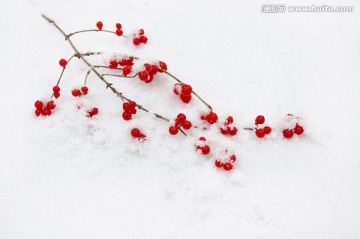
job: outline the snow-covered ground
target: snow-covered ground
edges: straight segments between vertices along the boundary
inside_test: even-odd
[[[328,5],[354,5],[355,13],[291,13],[261,14],[262,1],[191,1],[129,0],[93,1],[80,0],[44,1],[0,0],[1,59],[0,64],[0,239],[133,238],[360,238],[360,152],[359,148],[360,122],[360,41],[359,16],[360,4],[356,1],[326,1]],[[264,114],[268,124],[277,129],[270,137],[259,139],[249,132],[241,131],[233,138],[221,136],[215,129],[205,132],[189,130],[190,137],[168,135],[168,124],[139,112],[130,123],[121,119],[122,103],[92,74],[89,79],[89,95],[78,100],[71,96],[70,89],[81,85],[88,67],[76,59],[69,65],[62,83],[62,95],[52,116],[48,118],[36,118],[33,113],[35,100],[48,98],[60,72],[58,59],[69,57],[73,52],[69,45],[55,28],[41,18],[42,12],[51,17],[67,32],[91,28],[101,19],[105,29],[113,29],[116,22],[122,22],[125,34],[143,27],[150,41],[144,47],[136,48],[123,39],[107,34],[89,33],[72,37],[80,51],[115,51],[166,61],[170,71],[189,84],[211,104],[222,120],[232,114],[238,127],[250,127],[258,114]],[[173,80],[162,75],[149,85],[135,80],[109,78],[122,92],[152,110],[173,118],[180,112],[184,112],[199,125],[199,114],[207,110],[197,99],[185,106],[172,92]],[[282,119],[289,112],[304,118],[305,134],[286,141],[280,133]],[[225,148],[232,148],[239,158],[231,172],[216,169],[214,165],[216,154]],[[212,147],[211,156],[205,157],[194,152],[194,139],[204,134]],[[96,118],[88,119],[74,108],[80,102],[87,106],[97,106],[100,112]],[[144,143],[139,143],[130,136],[129,131],[134,125],[142,129],[149,139]],[[294,5],[320,4],[314,1],[290,2]]]

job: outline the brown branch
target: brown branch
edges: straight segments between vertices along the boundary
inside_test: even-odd
[[[115,88],[112,85],[112,83],[108,82],[95,68],[78,50],[73,43],[70,38],[68,38],[66,33],[51,19],[44,15],[42,15],[42,17],[59,30],[68,42],[75,52],[75,55],[81,59],[90,69],[91,71],[95,73],[98,77],[106,86],[106,88],[109,88],[110,90],[124,101],[129,101],[127,102],[133,101],[125,96]],[[155,113],[152,113],[156,116],[155,117],[163,120],[168,122],[171,121],[167,118],[159,114]],[[145,108],[141,105],[137,104],[138,109],[142,110],[149,113],[149,110]]]
[[[111,74],[102,74],[102,76],[112,76],[116,77],[129,78],[134,78],[139,74],[136,73],[135,75],[131,76],[126,76],[122,74],[121,75]]]
[[[90,29],[88,30],[83,30],[74,32],[67,35],[66,34],[66,39],[68,39],[72,36],[76,34],[88,32],[105,32],[115,34],[117,33],[115,31],[105,30],[94,29]],[[123,37],[128,38],[128,36],[124,35],[120,36]]]

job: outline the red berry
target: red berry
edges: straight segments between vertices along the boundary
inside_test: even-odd
[[[121,29],[122,27],[123,26],[119,23],[116,23],[116,27],[117,29]]]
[[[141,133],[139,129],[137,128],[133,128],[131,131],[131,135],[136,138],[140,137],[141,135]]]
[[[192,127],[192,123],[190,121],[186,120],[182,123],[182,127],[186,130],[190,129]]]
[[[87,86],[83,86],[82,88],[81,86],[81,92],[85,94],[88,94],[88,87]]]
[[[55,109],[56,105],[55,106],[54,100],[53,102],[52,100],[48,102],[46,106],[46,108],[50,109],[51,110]]]
[[[226,128],[227,129],[221,128],[220,129],[221,134],[226,135],[228,134],[228,129]]]
[[[94,107],[91,112],[92,112],[93,115],[97,115],[98,113],[98,108]]]
[[[187,104],[188,103],[191,101],[192,97],[191,95],[185,95],[181,93],[180,95],[180,99],[185,103]]]
[[[229,124],[232,124],[233,122],[233,117],[232,116],[228,116],[227,119],[227,121],[225,121]]]
[[[60,92],[60,87],[56,85],[56,86],[53,87],[53,92],[55,93],[56,92]]]
[[[179,83],[175,83],[177,84],[174,84],[173,92],[177,95],[179,95],[181,90],[181,84]]]
[[[128,120],[127,121],[132,119],[132,114],[129,112],[123,112],[122,116],[124,120]]]
[[[133,40],[133,44],[137,46],[138,45],[141,43],[140,38],[134,38]]]
[[[169,133],[172,135],[176,135],[178,132],[178,127],[174,126],[170,126],[172,127],[169,127]]]
[[[101,21],[98,21],[96,24],[97,28],[100,30],[102,30],[103,24]]]
[[[268,126],[265,126],[264,129],[265,134],[270,134],[272,130],[272,128]]]
[[[132,114],[136,114],[137,112],[136,108],[132,108],[131,111]]]
[[[223,164],[220,160],[216,160],[215,162],[215,166],[219,168],[220,168],[224,165]]]
[[[115,33],[116,33],[117,36],[122,36],[123,35],[123,31],[121,29],[117,29]]]
[[[206,155],[210,153],[210,147],[208,145],[204,145],[206,146],[202,147],[201,152],[202,150],[202,154]]]
[[[290,129],[286,129],[284,130],[283,131],[283,135],[284,137],[289,139],[290,138],[293,136],[293,131]]]
[[[211,124],[213,124],[217,122],[218,118],[217,114],[213,112],[211,112],[207,115],[206,116],[206,120]]]
[[[61,59],[59,62],[59,64],[60,66],[65,68],[67,64],[67,61],[65,59]]]
[[[148,83],[149,83],[153,81],[154,78],[153,75],[149,75],[149,78],[143,82]]]
[[[233,163],[236,161],[236,155],[231,155],[230,158],[230,162]]]
[[[204,137],[200,137],[199,140],[202,141],[206,141],[206,138]]]
[[[137,106],[137,105],[135,101],[130,101],[129,104],[132,110],[133,109]]]
[[[158,67],[155,65],[151,65],[151,69],[149,73],[151,75],[155,75],[158,71]]]
[[[186,115],[182,113],[180,113],[178,114],[176,119],[179,120],[179,123],[183,123],[186,119]]]
[[[122,74],[126,76],[129,75],[131,72],[132,68],[128,66],[125,66],[122,71],[124,73]]]
[[[126,102],[124,103],[123,104],[123,108],[125,112],[129,112],[133,109],[132,108],[129,103],[130,102]]]
[[[142,71],[138,73],[138,76],[140,80],[144,81],[148,79],[149,75],[147,71]]]
[[[238,130],[236,127],[231,128],[233,129],[228,130],[229,134],[232,136],[236,135]]]
[[[167,64],[165,62],[159,61],[159,65],[161,70],[163,71],[167,71],[168,67],[167,69]]]
[[[150,72],[151,70],[151,65],[149,63],[145,63],[144,65],[145,71]]]
[[[41,110],[43,109],[43,102],[42,102],[38,100],[37,100],[34,105],[35,105],[35,108]]]
[[[259,129],[256,129],[255,133],[258,138],[263,138],[265,135],[265,130],[261,128],[257,128]]]
[[[44,108],[42,112],[42,115],[45,116],[50,116],[51,114],[51,110],[46,108]]]
[[[223,167],[226,171],[230,171],[233,167],[231,163],[225,163],[223,166]]]
[[[138,33],[140,34],[138,35],[144,35],[144,29],[139,29]]]
[[[81,94],[80,90],[78,89],[73,89],[72,91],[72,95],[75,97],[79,97]]]
[[[39,117],[42,112],[42,110],[38,109],[35,110],[35,114],[37,117],[38,115]]]
[[[142,35],[143,36],[139,36],[141,37],[139,38],[141,43],[146,44],[148,40],[148,38],[147,37]]]
[[[116,69],[118,66],[118,62],[115,60],[111,60],[109,63],[109,68],[112,69]]]
[[[58,92],[54,92],[54,96],[56,99],[60,97],[60,93]]]
[[[255,124],[263,124],[265,121],[265,117],[262,115],[258,115],[255,120]]]
[[[126,58],[123,58],[117,63],[121,66],[126,66],[127,65],[127,61]]]
[[[182,90],[181,93],[185,95],[191,95],[192,91],[192,87],[191,86],[187,84],[183,84],[182,86]]]
[[[304,131],[303,127],[297,124],[296,125],[294,129],[294,133],[298,135],[301,135]]]

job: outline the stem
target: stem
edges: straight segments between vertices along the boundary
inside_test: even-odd
[[[66,33],[51,19],[44,15],[42,15],[42,17],[59,30],[68,42],[75,52],[75,55],[79,58],[89,67],[91,71],[95,73],[101,81],[103,81],[107,88],[111,89],[117,96],[121,98],[121,100],[131,102],[129,101],[133,101],[125,96],[115,88],[112,85],[112,83],[110,83],[97,71],[93,65],[89,63],[87,59],[80,53],[73,43],[70,38],[68,38]],[[156,116],[155,117],[163,120],[168,122],[171,120],[159,114],[155,113],[152,113]],[[149,113],[149,110],[143,107],[142,105],[136,104],[139,109]]]
[[[86,77],[85,75],[84,85],[86,85],[87,81],[88,75],[92,72],[90,68],[87,72]]]
[[[112,76],[116,77],[129,78],[134,78],[139,74],[136,73],[135,75],[131,76],[126,76],[122,74],[121,75],[111,74],[102,74],[102,76]]]
[[[109,33],[116,34],[116,32],[107,30],[91,29],[87,30],[83,30],[74,32],[67,35],[66,34],[66,39],[68,39],[72,36],[76,34],[88,32],[105,32]],[[129,37],[125,35],[124,35],[121,36],[127,38]]]

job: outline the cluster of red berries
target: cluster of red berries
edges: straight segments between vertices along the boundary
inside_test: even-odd
[[[206,144],[206,138],[204,137],[200,137],[199,140],[199,142],[195,145],[196,151],[201,151],[202,154],[206,155],[210,153],[210,149],[209,145]]]
[[[144,82],[147,83],[149,83],[153,81],[154,77],[158,72],[158,66],[156,64],[152,64],[146,63],[144,65],[144,70],[139,72],[138,75],[139,79]]]
[[[42,101],[38,100],[34,103],[36,109],[35,111],[35,115],[38,116],[42,115],[45,116],[50,116],[52,114],[52,110],[55,109],[56,105],[53,100],[50,101],[46,103],[46,106]]]
[[[289,139],[289,138],[293,137],[293,135],[294,133],[298,135],[301,135],[304,131],[303,127],[301,126],[297,123],[296,123],[295,127],[292,129],[284,129],[283,131],[283,135],[284,137]]]
[[[234,154],[229,154],[228,150],[225,150],[225,154],[220,157],[222,159],[216,159],[215,162],[215,166],[219,168],[223,168],[224,170],[229,171],[233,169],[233,164],[235,163],[236,159],[236,155]]]
[[[135,138],[137,138],[139,140],[146,140],[146,135],[145,135],[137,128],[133,128],[131,131],[131,135]]]
[[[272,128],[268,126],[266,126],[263,128],[256,128],[255,133],[258,138],[263,138],[266,134],[270,134],[272,130]],[[265,120],[265,117],[262,115],[258,115],[255,120],[255,123],[257,127],[258,127],[258,125],[264,124]]]
[[[180,95],[180,99],[186,104],[190,102],[192,98],[191,93],[192,95],[192,87],[188,84],[184,84],[176,83],[174,86],[173,92],[177,95]]]
[[[201,120],[205,121],[211,124],[213,124],[217,122],[218,121],[218,117],[216,113],[212,111],[209,114],[205,115],[201,115]]]
[[[232,127],[233,122],[233,118],[232,116],[228,116],[226,120],[223,125],[224,126],[220,128],[220,132],[224,135],[228,135],[228,134],[232,136],[236,135],[238,130],[237,127],[233,126]]]
[[[87,111],[87,115],[86,116],[90,118],[91,118],[96,115],[98,114],[98,108],[95,107],[91,109],[92,110]]]
[[[56,85],[56,86],[53,87],[53,94],[56,99],[60,97],[60,87]]]
[[[127,76],[128,75],[132,72],[132,67],[134,63],[133,62],[134,58],[132,57],[124,57],[119,60],[115,59],[110,60],[109,64],[109,68],[112,69],[117,69],[117,68],[119,65],[123,67],[122,70],[123,75]]]
[[[122,36],[123,35],[122,26],[120,23],[116,23],[116,31],[115,32],[117,36]]]
[[[86,86],[84,86],[79,89],[73,89],[72,91],[72,95],[75,97],[80,97],[80,96],[88,94],[88,87]]]
[[[137,113],[136,106],[137,106],[136,102],[132,101],[128,102],[123,103],[123,109],[124,111],[122,115],[123,119],[127,121],[132,119],[132,115]]]
[[[180,127],[181,127],[186,130],[189,130],[192,126],[192,122],[186,119],[186,115],[182,113],[178,113],[177,118],[176,117],[174,125],[169,127],[169,133],[172,135],[176,135],[178,132]]]
[[[59,65],[64,68],[65,68],[68,62],[66,61],[68,60],[62,59],[59,60]]]
[[[139,29],[138,32],[133,35],[134,36],[133,40],[133,44],[137,46],[137,45],[142,44],[146,44],[148,40],[148,38],[144,35],[144,31],[143,29]]]

